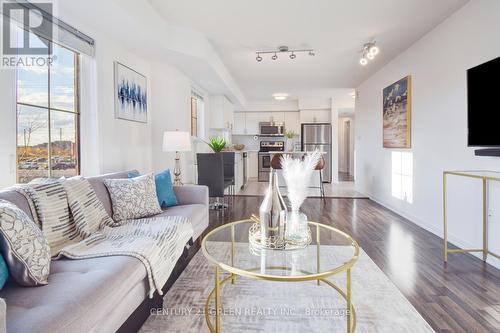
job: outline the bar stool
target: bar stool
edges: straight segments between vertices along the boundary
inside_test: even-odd
[[[322,198],[325,198],[325,194],[324,187],[323,178],[322,174],[325,166],[325,161],[322,155],[321,158],[316,166],[315,170],[319,171],[320,179],[320,193]]]

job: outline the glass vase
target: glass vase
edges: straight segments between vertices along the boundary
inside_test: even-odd
[[[292,242],[297,243],[303,243],[307,242],[308,238],[308,220],[306,215],[298,210],[294,210],[290,211],[287,211],[286,218],[285,239]]]

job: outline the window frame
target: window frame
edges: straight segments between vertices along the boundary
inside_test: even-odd
[[[392,181],[391,188],[391,195],[395,198],[409,204],[413,204],[414,200],[414,176],[413,151],[392,151],[391,158],[391,177]],[[405,165],[404,161],[406,155],[411,159],[410,169],[405,171],[404,165]],[[394,193],[394,183],[397,176],[399,185],[400,193]],[[397,171],[394,170],[394,159],[397,154],[398,158],[398,166],[399,170]],[[405,191],[404,184],[405,179],[409,181],[410,186],[409,191]]]
[[[81,174],[81,126],[80,97],[81,73],[80,60],[81,54],[54,41],[48,40],[49,44],[49,54],[52,54],[52,49],[54,44],[73,53],[74,57],[74,111],[70,111],[58,108],[51,108],[51,72],[50,67],[48,67],[47,74],[47,106],[41,106],[23,102],[19,102],[19,88],[18,90],[19,74],[18,67],[16,67],[15,80],[15,92],[16,132],[16,157],[15,161],[16,177],[16,183],[19,183],[19,158],[18,151],[19,121],[19,106],[26,106],[45,110],[47,114],[48,141],[47,144],[47,178],[52,178],[52,147],[51,115],[51,111],[67,113],[75,115],[75,131],[76,163],[75,168],[77,176]],[[36,36],[39,38],[46,39],[40,36]]]
[[[192,87],[191,96],[191,108],[190,123],[191,129],[190,133],[192,137],[201,138],[205,135],[205,131],[203,127],[201,127],[205,125],[199,123],[200,119],[203,123],[205,120],[205,102],[203,96],[199,93]],[[193,116],[193,106],[195,107],[196,114],[197,115]],[[200,103],[203,103],[203,107],[201,110],[202,113],[200,113]],[[193,120],[195,120],[195,127],[193,130]]]
[[[191,136],[194,137],[198,137],[198,98],[193,93],[191,96],[191,117],[190,115],[191,123]]]

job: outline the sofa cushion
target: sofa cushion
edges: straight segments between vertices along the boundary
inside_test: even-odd
[[[167,169],[155,175],[156,191],[157,197],[161,208],[166,208],[172,206],[178,205],[178,203],[174,190],[169,169]],[[137,172],[129,172],[128,175],[129,178],[135,178],[141,175]]]
[[[171,207],[161,213],[160,216],[180,216],[185,217],[189,219],[192,225],[193,229],[193,239],[196,240],[203,232],[208,226],[208,221],[209,219],[207,206],[200,204],[191,204],[187,205],[183,205]]]
[[[129,179],[106,179],[104,182],[110,194],[113,210],[113,219],[117,222],[130,219],[138,219],[147,217],[161,213],[161,209],[156,194],[155,180],[153,174],[150,174]]]
[[[104,209],[102,202],[98,199],[94,189],[89,182],[89,181],[82,177],[72,177],[63,182],[63,185],[67,194],[69,206],[79,233],[83,238],[87,238],[91,234],[95,232],[105,225],[112,225],[114,222]]]
[[[125,321],[140,303],[146,298],[148,287],[144,265],[138,260],[132,257],[124,256],[112,256],[108,257],[79,260],[69,260],[65,259],[53,261],[50,276],[50,284],[37,288],[20,288],[9,281],[0,293],[0,297],[5,299],[7,304],[7,330],[11,332],[88,332],[97,327],[99,323],[106,322],[108,314],[113,311],[122,311],[121,322]],[[121,309],[121,302],[133,291],[139,290],[137,303],[129,308]]]
[[[0,200],[0,250],[2,255],[6,262],[12,277],[17,283],[23,286],[35,286],[44,285],[48,283],[47,279],[49,274],[51,258],[49,245],[42,232],[34,222],[28,217],[26,213],[13,204],[4,200]]]
[[[98,198],[102,203],[108,215],[112,217],[112,205],[110,196],[108,191],[104,183],[104,179],[124,179],[128,178],[128,172],[138,172],[134,170],[129,171],[113,173],[92,177],[85,177],[90,183],[94,189]]]
[[[77,229],[69,209],[68,201],[65,189],[60,181],[54,181],[49,183],[28,185],[24,188],[32,200],[35,207],[42,231],[46,238],[49,244],[52,256],[57,255],[61,249],[70,244],[75,243],[81,240],[77,232]]]
[[[7,264],[4,259],[2,255],[0,253],[0,290],[2,289],[9,277],[9,273],[8,269]]]

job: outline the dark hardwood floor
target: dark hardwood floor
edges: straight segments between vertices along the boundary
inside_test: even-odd
[[[378,266],[393,282],[432,327],[436,332],[500,332],[500,271],[469,254],[450,254],[448,264],[443,263],[443,240],[369,199],[323,199],[310,198],[303,204],[303,210],[309,219],[333,226],[352,235],[363,249]],[[223,216],[219,213],[211,211],[211,223],[213,227],[229,222],[247,218],[253,213],[258,213],[261,197],[235,197],[233,203]]]

